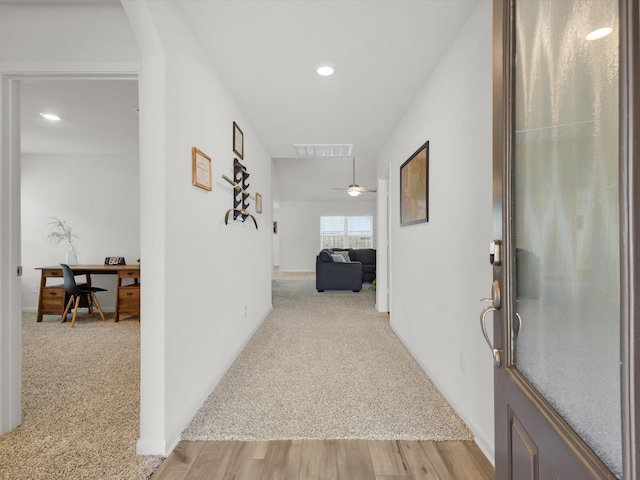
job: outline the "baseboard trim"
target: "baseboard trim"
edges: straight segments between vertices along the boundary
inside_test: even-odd
[[[297,269],[284,269],[280,268],[279,271],[281,273],[315,273],[315,270],[307,270],[301,269],[303,270]]]
[[[269,305],[269,307],[262,317],[257,323],[237,349],[235,353],[225,366],[220,375],[214,378],[206,394],[203,396],[195,409],[184,416],[185,421],[182,422],[183,425],[176,437],[162,445],[162,449],[153,450],[152,448],[161,446],[157,443],[148,443],[140,438],[137,449],[138,454],[148,454],[150,453],[140,453],[141,451],[152,452],[151,454],[157,454],[158,451],[164,451],[166,456],[170,455],[173,450],[181,439],[181,433],[186,428],[205,402],[213,392],[226,373],[266,319],[273,309],[273,305]]]
[[[392,324],[390,326],[393,332],[409,352],[446,400],[454,409],[473,433],[475,442],[491,464],[495,466],[495,446],[493,440],[487,437],[477,425],[463,414],[459,408],[457,408],[457,403],[447,395],[434,379],[434,377],[424,363],[418,357],[410,346],[400,334],[396,330]]]
[[[480,436],[474,435],[474,440],[476,444],[490,463],[495,467],[495,450],[493,442],[488,442],[485,436]]]
[[[213,392],[221,380],[240,354],[244,349],[271,312],[273,309],[273,305],[269,305],[269,307],[263,316],[250,332],[241,345],[237,349],[234,355],[227,363],[223,371],[220,376],[215,378],[209,389],[207,394],[202,399],[199,406],[189,419],[190,422],[192,419],[207,399]]]
[[[139,439],[136,445],[136,454],[141,455],[163,455],[166,459],[176,446],[180,438],[175,438],[170,443],[160,439],[148,440]],[[164,452],[164,454],[160,454],[157,452]]]

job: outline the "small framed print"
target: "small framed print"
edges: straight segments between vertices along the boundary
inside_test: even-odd
[[[255,196],[255,212],[261,214],[262,212],[262,195],[258,193],[256,193]]]
[[[244,140],[242,131],[235,121],[233,123],[233,150],[236,155],[243,161],[244,145]]]
[[[212,189],[211,158],[195,147],[192,147],[192,179],[193,185],[209,191],[213,190]]]

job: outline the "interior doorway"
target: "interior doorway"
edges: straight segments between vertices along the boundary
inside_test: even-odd
[[[83,236],[88,235],[92,239],[82,262],[102,263],[105,256],[119,255],[117,252],[102,253],[99,246],[105,239],[110,242],[114,239],[113,233],[104,234],[104,230],[96,225],[126,223],[137,232],[136,246],[131,249],[130,259],[134,262],[140,256],[139,213],[124,220],[120,208],[100,209],[101,205],[118,205],[117,197],[123,187],[139,201],[139,153],[135,154],[136,175],[117,175],[117,171],[106,166],[104,162],[117,153],[106,145],[119,145],[112,132],[128,122],[106,121],[111,128],[103,126],[102,138],[91,162],[89,122],[77,117],[82,110],[100,114],[102,110],[84,101],[70,118],[61,115],[60,128],[45,135],[58,150],[53,154],[62,164],[57,170],[53,158],[48,158],[42,147],[34,147],[31,138],[22,136],[21,130],[25,123],[33,120],[24,117],[21,89],[27,92],[40,88],[56,90],[53,85],[60,87],[63,83],[76,82],[75,87],[60,96],[60,104],[68,102],[83,88],[104,87],[122,82],[132,85],[137,97],[137,70],[125,73],[98,72],[93,74],[31,72],[23,74],[0,75],[2,87],[2,204],[3,239],[0,250],[0,263],[3,270],[0,318],[0,339],[4,360],[0,364],[0,392],[2,403],[0,414],[0,433],[7,432],[21,424],[21,317],[23,306],[28,310],[36,309],[37,288],[32,263],[42,263],[41,257],[22,265],[24,257],[23,235],[37,237],[44,233],[45,245],[38,247],[41,253],[51,248],[46,242],[46,218],[39,218],[42,212],[42,205],[34,207],[31,202],[51,204],[52,200],[72,199],[75,207],[69,209],[75,216],[84,211],[90,213],[92,226]],[[39,200],[25,199],[22,193],[22,181],[25,176],[37,176],[38,165],[44,165],[48,174],[54,171],[59,177],[39,178],[30,186],[30,190],[46,190]],[[83,168],[91,170],[89,175],[80,168],[74,172],[81,177],[73,182],[74,169],[72,165],[74,158],[87,161]],[[136,150],[138,134],[137,101],[128,107],[128,112],[135,120]],[[25,208],[33,208],[36,212],[28,229],[23,221]],[[62,145],[69,145],[67,133],[75,133],[77,139],[69,152],[59,151]],[[89,185],[94,196],[88,194],[80,195],[77,187],[82,184]],[[102,94],[94,92],[95,100],[110,103],[105,89]],[[23,157],[20,144],[30,145],[33,150]],[[55,250],[58,259],[64,260],[64,250],[60,251]],[[31,164],[22,172],[25,159]],[[113,175],[117,181],[105,176],[105,171]],[[132,210],[129,201],[126,209]],[[103,116],[102,121],[111,117]]]
[[[102,264],[107,256],[123,257],[129,263],[135,263],[140,256],[139,207],[139,166],[138,87],[136,79],[89,79],[66,78],[50,79],[29,78],[20,81],[20,155],[21,259],[23,270],[21,290],[22,311],[37,311],[41,272],[36,268],[64,263],[71,245],[77,254],[79,264]],[[93,284],[108,290],[99,294],[100,303],[108,311],[115,307],[115,294],[113,276],[92,276]],[[63,238],[61,242],[49,242],[49,235],[59,233],[55,225],[56,218],[72,229],[72,244]],[[59,120],[48,120],[42,115],[56,115]]]

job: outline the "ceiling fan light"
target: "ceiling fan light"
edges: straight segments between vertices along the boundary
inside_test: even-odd
[[[351,185],[350,185],[347,191],[348,194],[353,197],[357,197],[358,196],[362,193],[358,185],[353,184]]]

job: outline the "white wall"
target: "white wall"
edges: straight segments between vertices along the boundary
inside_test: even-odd
[[[44,2],[15,2],[15,4],[0,5],[0,29],[2,40],[0,44],[0,61],[9,63],[18,62],[26,66],[31,62],[54,62],[139,61],[140,55],[131,28],[119,3],[80,2],[58,3],[49,6]]]
[[[135,155],[57,155],[23,154],[21,158],[22,254],[23,275],[22,280],[22,309],[28,311],[37,311],[38,293],[34,289],[39,288],[40,274],[35,268],[63,263],[69,246],[64,242],[53,248],[48,241],[50,217],[58,217],[75,226],[74,233],[81,237],[74,241],[74,247],[78,250],[81,264],[103,264],[105,256],[123,256],[128,263],[135,263],[140,256],[139,211],[139,157]],[[115,303],[115,276],[94,275],[91,283],[109,290],[98,294],[100,302],[105,310],[113,310]]]
[[[489,295],[492,275],[487,253],[492,231],[491,168],[491,2],[482,0],[450,47],[382,151],[379,170],[390,163],[391,227],[391,326],[473,431],[479,445],[492,460],[494,454],[493,425],[493,374],[492,357],[479,329],[480,298]],[[399,166],[428,139],[430,143],[429,223],[399,227]]]
[[[144,280],[141,293],[142,323],[141,437],[138,446],[138,453],[167,453],[173,448],[181,433],[255,330],[271,309],[271,243],[272,231],[271,160],[254,131],[237,106],[199,45],[181,20],[181,15],[172,4],[153,1],[124,1],[124,5],[142,50],[143,58],[140,80],[141,143],[141,236]],[[225,211],[233,206],[233,188],[221,179],[221,174],[233,177],[232,126],[234,120],[244,132],[245,165],[251,176],[251,191],[263,194],[263,214],[256,215],[259,226],[258,231],[249,223],[242,225],[224,225]],[[194,145],[212,158],[213,191],[209,192],[191,185],[191,149]]]
[[[371,200],[348,201],[350,200],[327,202],[306,202],[280,201],[278,232],[280,244],[280,271],[295,272],[315,272],[315,258],[321,249],[320,234],[320,217],[334,215],[346,216],[351,215],[370,215],[374,217],[374,249],[375,247],[375,225],[376,203],[374,195]]]

